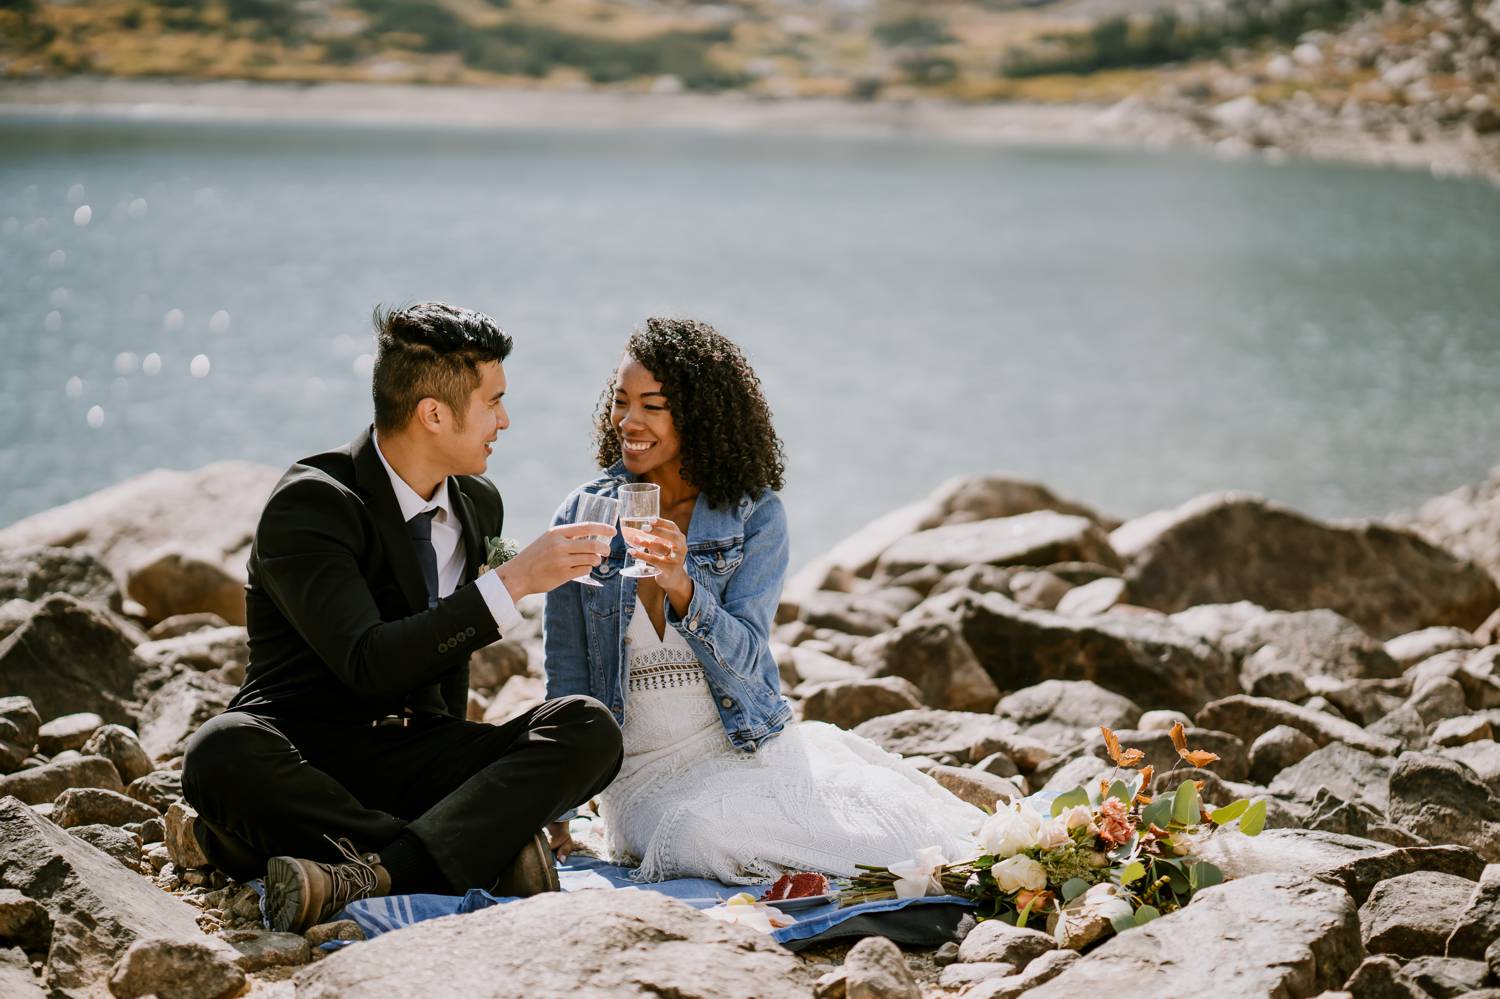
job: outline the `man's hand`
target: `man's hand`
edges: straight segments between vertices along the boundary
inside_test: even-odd
[[[559,821],[548,824],[546,831],[549,843],[549,847],[553,852],[558,862],[564,861],[575,848],[576,845],[571,835],[568,821]]]
[[[583,522],[556,526],[547,531],[495,571],[514,602],[530,594],[547,592],[599,565],[609,552],[609,542],[598,538],[613,538],[614,528],[604,524]]]

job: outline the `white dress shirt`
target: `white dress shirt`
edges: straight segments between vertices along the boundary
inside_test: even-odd
[[[435,492],[432,500],[425,500],[400,477],[386,459],[380,448],[377,435],[371,434],[378,456],[389,477],[404,521],[431,510],[437,510],[431,521],[431,543],[435,552],[438,571],[438,595],[440,599],[451,595],[458,587],[463,575],[466,559],[460,523],[453,507],[450,480],[445,479]],[[475,582],[502,635],[521,625],[523,620],[507,590],[493,569],[481,574]]]

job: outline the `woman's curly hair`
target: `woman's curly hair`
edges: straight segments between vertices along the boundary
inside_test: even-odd
[[[713,506],[727,506],[764,489],[781,490],[784,483],[784,453],[758,378],[737,346],[707,323],[689,319],[651,317],[631,335],[626,345],[626,354],[641,363],[659,381],[681,443],[683,478],[697,486]],[[594,436],[600,468],[608,468],[622,459],[620,440],[610,418],[616,386],[612,377],[601,398]]]

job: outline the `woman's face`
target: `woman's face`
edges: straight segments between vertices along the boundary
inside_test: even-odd
[[[617,371],[610,420],[619,438],[625,468],[633,474],[654,481],[670,471],[680,471],[681,459],[680,439],[660,383],[652,373],[636,359],[627,355]]]

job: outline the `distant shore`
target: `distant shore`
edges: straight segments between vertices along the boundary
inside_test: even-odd
[[[737,94],[634,94],[606,91],[506,90],[453,86],[343,83],[290,84],[237,81],[180,81],[74,77],[57,79],[0,81],[0,119],[40,115],[149,121],[331,122],[376,125],[431,125],[488,129],[657,129],[737,133],[800,134],[851,137],[917,136],[992,144],[1208,149],[1226,157],[1262,156],[1275,162],[1291,157],[1430,171],[1438,176],[1481,174],[1500,182],[1500,176],[1476,164],[1474,152],[1456,135],[1452,141],[1403,142],[1375,137],[1353,128],[1326,128],[1299,134],[1291,147],[1254,151],[1242,143],[1222,142],[1195,118],[1130,101],[1114,105],[1002,103],[972,104],[933,100],[856,102],[836,99],[764,100]]]

